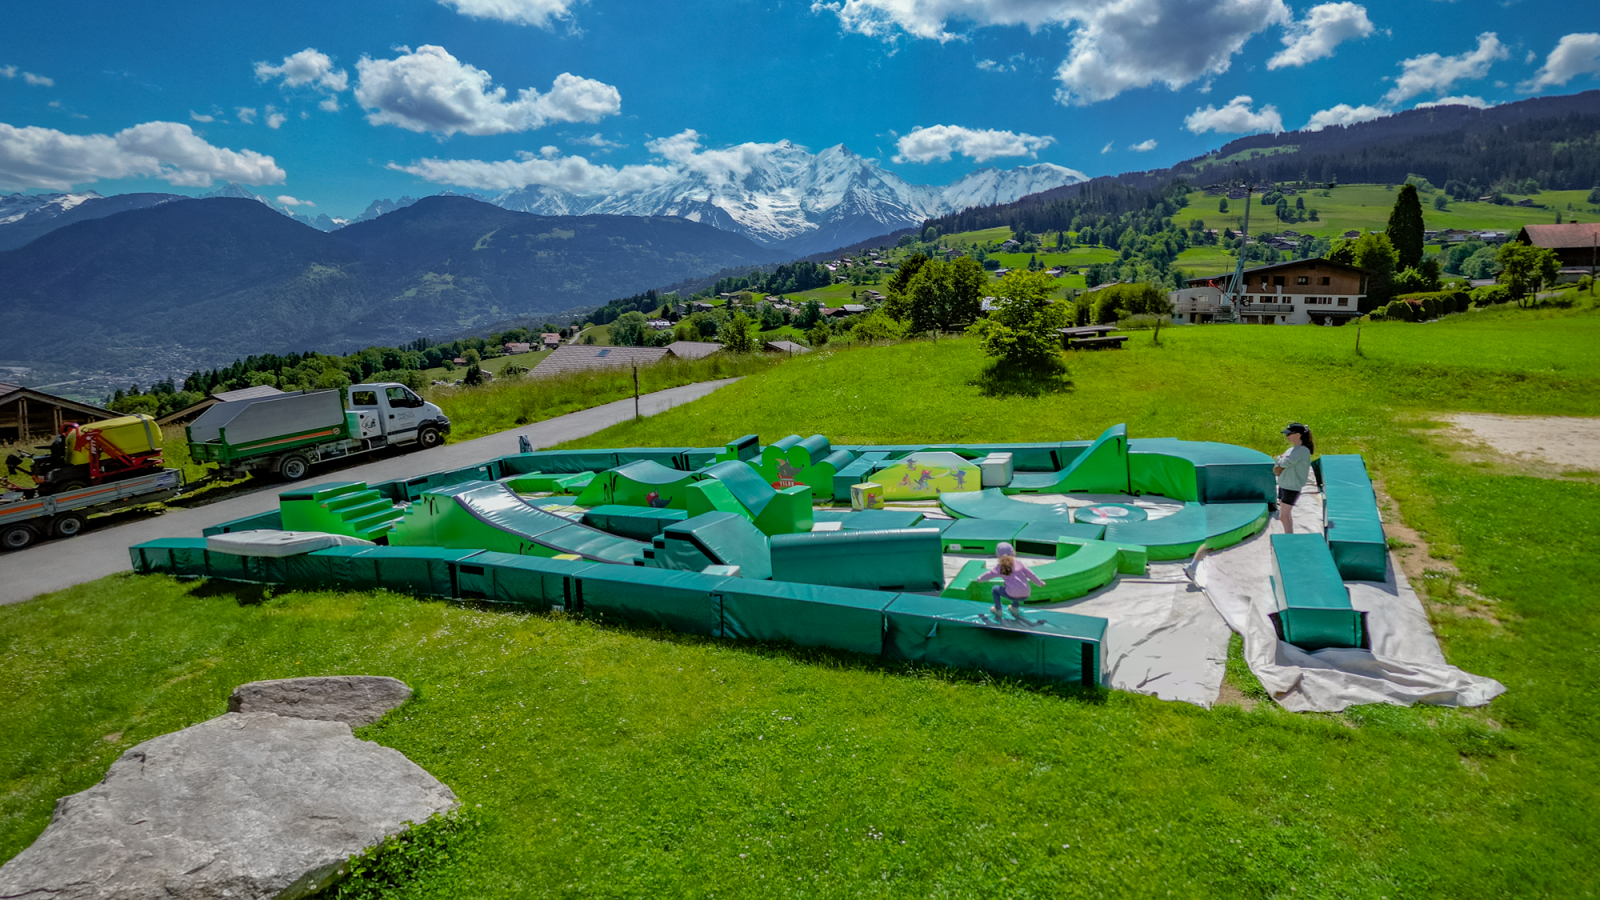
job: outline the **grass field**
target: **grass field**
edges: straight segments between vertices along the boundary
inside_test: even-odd
[[[396,675],[419,689],[417,700],[361,734],[402,751],[450,785],[483,823],[393,897],[683,896],[838,897],[1473,897],[1594,895],[1600,723],[1585,685],[1600,683],[1599,618],[1590,587],[1600,575],[1600,483],[1503,474],[1457,460],[1431,426],[1445,410],[1600,416],[1600,316],[1592,309],[1476,312],[1429,325],[1379,324],[1356,329],[1179,327],[1135,335],[1126,351],[1073,354],[1070,391],[1029,399],[988,396],[981,357],[968,339],[820,352],[766,369],[702,401],[586,438],[582,446],[717,445],[738,434],[824,433],[837,441],[1072,439],[1125,421],[1134,435],[1214,439],[1274,450],[1283,421],[1311,422],[1322,452],[1360,452],[1435,554],[1420,585],[1449,660],[1510,688],[1486,710],[1359,707],[1338,715],[1290,715],[1267,703],[1205,710],[1121,692],[1089,693],[879,663],[841,655],[604,627],[561,616],[520,615],[382,594],[282,593],[127,576],[106,579],[0,611],[0,860],[22,849],[44,826],[56,797],[94,784],[114,757],[137,742],[222,712],[232,686],[253,679],[342,672]],[[1259,690],[1234,662],[1229,683]]]

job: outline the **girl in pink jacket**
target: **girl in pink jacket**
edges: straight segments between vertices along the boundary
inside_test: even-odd
[[[1031,585],[1044,586],[1044,582],[1027,567],[1016,560],[1014,547],[1010,543],[1003,542],[997,545],[997,564],[978,577],[977,582],[999,578],[1003,580],[993,588],[994,615],[998,619],[1002,613],[1002,597],[1008,598],[1013,615],[1019,615],[1020,603],[1028,599],[1031,593]]]

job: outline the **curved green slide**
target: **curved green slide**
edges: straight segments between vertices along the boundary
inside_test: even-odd
[[[1057,493],[1076,492],[1099,493],[1130,493],[1127,427],[1123,423],[1107,429],[1063,470],[1052,473],[1022,473],[1014,474],[1009,485],[1003,489],[1008,493]]]
[[[463,483],[424,492],[389,534],[390,545],[490,550],[545,557],[571,553],[593,561],[628,563],[643,553],[644,544],[581,525],[533,506],[503,484],[479,481]]]

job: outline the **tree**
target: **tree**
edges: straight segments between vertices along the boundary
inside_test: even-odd
[[[1111,324],[1121,319],[1136,315],[1170,315],[1174,309],[1166,291],[1147,283],[1132,284],[1119,284],[1096,291],[1093,295],[1092,315],[1096,324]]]
[[[481,362],[481,355],[479,351],[475,349],[469,349],[462,352],[462,357],[469,366],[477,364]]]
[[[1448,208],[1448,196],[1443,193],[1439,193],[1435,198],[1433,202],[1433,207],[1438,211],[1446,211]]]
[[[1393,297],[1393,279],[1397,266],[1397,254],[1388,236],[1368,233],[1353,241],[1342,242],[1350,249],[1350,264],[1366,271],[1368,278],[1367,293],[1362,305],[1366,311],[1388,302]]]
[[[737,312],[730,317],[728,321],[721,329],[720,336],[725,347],[728,351],[736,353],[748,353],[756,350],[756,339],[752,332],[752,320],[742,312]]]
[[[852,334],[855,340],[865,342],[897,340],[905,336],[907,326],[888,315],[885,308],[881,307],[858,319],[852,330]]]
[[[929,256],[919,252],[908,257],[902,262],[887,284],[887,300],[883,308],[894,318],[902,321],[909,318],[909,300],[906,293],[909,284],[923,266],[929,262]]]
[[[808,330],[816,325],[821,318],[821,303],[815,299],[809,299],[802,307],[797,324],[800,328]],[[852,300],[856,294],[852,292]]]
[[[1067,326],[1070,319],[1070,304],[1052,302],[1051,295],[1055,288],[1054,279],[1041,273],[1014,271],[1004,277],[995,288],[1000,302],[987,318],[981,319],[968,330],[978,338],[985,354],[1009,367],[1034,370],[1046,370],[1059,364],[1062,342],[1058,329]]]
[[[1219,213],[1227,213],[1229,210],[1229,206],[1227,198],[1220,198],[1218,209]]]
[[[1554,281],[1559,271],[1559,260],[1554,251],[1547,248],[1538,248],[1518,242],[1511,242],[1502,246],[1498,254],[1498,260],[1502,268],[1500,279],[1522,306],[1526,304],[1524,299],[1535,293],[1541,285]]]
[[[618,346],[638,347],[646,344],[647,320],[642,312],[636,311],[625,312],[611,323],[610,330],[611,343]]]
[[[465,386],[479,386],[483,384],[485,380],[480,366],[476,363],[471,363],[467,369],[464,379]]]
[[[1397,254],[1397,269],[1415,268],[1421,261],[1424,250],[1424,219],[1416,185],[1408,183],[1400,190],[1389,219],[1386,234]]]

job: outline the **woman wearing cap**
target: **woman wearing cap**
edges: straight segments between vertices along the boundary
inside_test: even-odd
[[[1292,423],[1281,431],[1290,447],[1274,460],[1274,473],[1277,477],[1278,499],[1280,510],[1280,519],[1285,534],[1293,534],[1292,510],[1310,476],[1311,457],[1314,451],[1313,436],[1308,426],[1300,423]]]
[[[1008,598],[1013,615],[1019,615],[1020,604],[1031,596],[1031,585],[1044,586],[1044,582],[1027,567],[1016,560],[1014,547],[1010,543],[1002,542],[997,545],[997,560],[996,565],[978,577],[977,582],[1000,578],[1004,580],[993,588],[994,615],[998,620],[1002,613],[1002,596]]]

